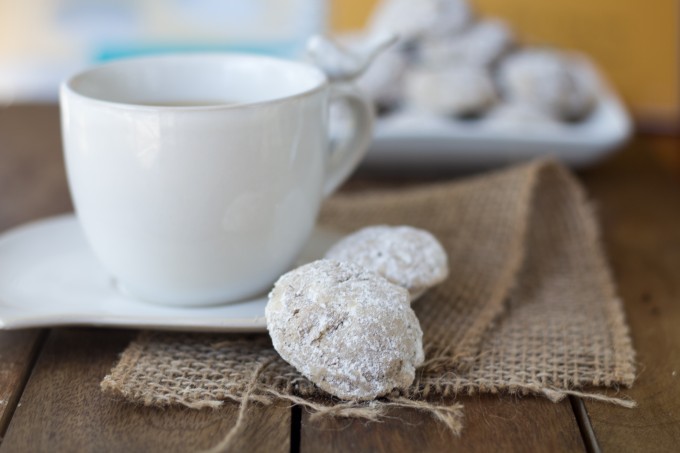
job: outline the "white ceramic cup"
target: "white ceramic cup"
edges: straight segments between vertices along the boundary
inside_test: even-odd
[[[141,300],[170,305],[210,305],[241,300],[265,291],[293,263],[313,229],[323,197],[333,192],[357,166],[371,141],[373,117],[371,105],[350,86],[330,84],[323,73],[312,65],[258,56],[233,54],[205,54],[149,57],[118,61],[85,71],[63,82],[60,94],[64,148],[69,183],[79,221],[96,256],[125,292]],[[328,115],[330,101],[344,100],[353,114],[353,134],[336,147],[329,144]]]

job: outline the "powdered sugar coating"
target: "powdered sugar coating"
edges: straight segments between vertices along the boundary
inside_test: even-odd
[[[408,226],[395,226],[379,225],[364,228],[344,238],[332,247],[326,254],[325,258],[355,263],[384,277],[391,282],[403,287],[409,291],[412,301],[429,288],[443,281],[448,275],[448,262],[446,252],[434,236],[427,231]]]
[[[576,68],[572,59],[566,54],[546,49],[526,49],[510,55],[501,61],[498,76],[499,84],[504,95],[511,102],[530,104],[558,119],[569,120],[579,119],[585,116],[593,109],[596,100],[593,87],[589,85]]]
[[[376,6],[370,19],[368,27],[373,33],[388,31],[395,33],[399,36],[402,42],[408,43],[427,36],[448,36],[460,32],[469,24],[473,16],[473,11],[467,0],[382,0]]]
[[[405,97],[408,104],[424,111],[431,112],[441,115],[462,116],[479,114],[487,109],[495,103],[497,99],[494,85],[488,70],[482,67],[466,65],[454,65],[439,68],[419,67],[408,69],[405,78]]]
[[[407,64],[407,60],[405,55],[397,49],[391,48],[383,52],[356,81],[357,86],[363,90],[373,101],[385,106],[393,106],[399,103],[401,97],[403,77]]]
[[[265,313],[269,332],[275,348],[284,359],[323,390],[343,399],[372,399],[386,394],[396,388],[406,388],[414,381],[416,367],[423,363],[422,332],[417,318],[409,304],[409,296],[406,290],[355,264],[326,260],[319,260],[296,269],[282,276],[271,291]]]
[[[565,127],[565,125],[552,116],[532,105],[524,103],[506,103],[500,104],[495,108],[489,112],[486,118],[486,127],[500,131],[529,131],[539,129],[552,132],[559,131]]]
[[[457,35],[440,38],[426,39],[419,43],[418,52],[423,64],[432,67],[439,67],[452,64],[458,64],[484,66],[491,66],[512,44],[512,33],[509,27],[504,21],[497,19],[489,19],[478,21],[463,32]]]

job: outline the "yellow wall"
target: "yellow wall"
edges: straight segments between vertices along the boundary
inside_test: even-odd
[[[482,15],[493,15],[507,19],[515,28],[523,42],[549,44],[583,51],[589,54],[601,67],[629,104],[636,115],[647,120],[680,118],[680,95],[678,87],[680,78],[678,57],[680,40],[678,0],[473,0],[474,4]],[[334,0],[332,22],[334,29],[339,31],[361,28],[377,0]]]

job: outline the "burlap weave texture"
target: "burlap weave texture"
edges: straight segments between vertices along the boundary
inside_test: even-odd
[[[405,392],[396,392],[384,401],[426,402],[435,396],[480,392],[538,393],[556,401],[587,386],[631,386],[635,375],[633,350],[620,303],[616,297],[614,285],[601,247],[597,225],[583,190],[569,172],[554,162],[540,161],[456,182],[417,188],[335,196],[324,205],[320,222],[348,232],[369,224],[408,224],[431,231],[441,241],[449,255],[451,273],[449,279],[413,304],[424,332],[426,363],[418,370],[416,382]],[[217,406],[225,400],[265,400],[275,396],[299,403],[325,395],[280,358],[265,335],[182,334],[146,332],[141,334],[123,353],[119,362],[101,384],[104,391],[147,405],[180,404],[196,408]],[[342,402],[328,401],[331,407]]]

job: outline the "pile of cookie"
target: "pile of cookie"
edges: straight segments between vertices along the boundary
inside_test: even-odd
[[[410,304],[428,289],[446,279],[448,275],[447,256],[442,246],[429,232],[406,226],[381,226],[366,227],[346,237],[331,248],[322,259],[300,267],[285,274],[275,283],[265,311],[268,330],[275,348],[284,359],[321,389],[339,398],[349,400],[370,400],[387,394],[393,390],[407,388],[414,381],[416,368],[423,363],[422,329]]]
[[[394,32],[400,36],[400,43],[380,56],[371,67],[356,83],[376,102],[381,112],[389,112],[405,108],[458,119],[483,118],[501,125],[539,124],[553,126],[584,120],[594,110],[596,103],[596,89],[584,74],[574,57],[565,52],[543,47],[522,47],[518,45],[509,26],[500,19],[477,18],[466,0],[382,0],[377,6],[369,23],[369,33]]]

